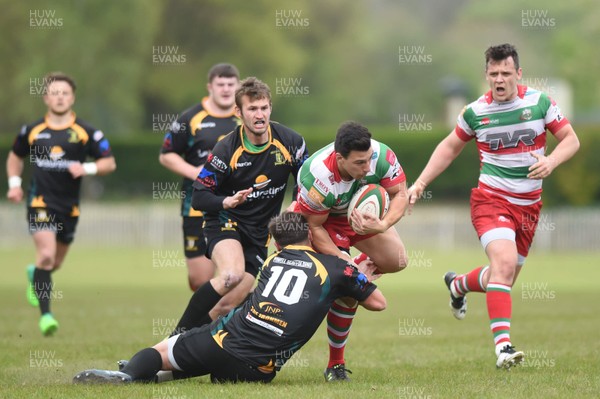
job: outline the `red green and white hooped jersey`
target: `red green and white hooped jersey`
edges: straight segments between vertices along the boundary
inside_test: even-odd
[[[361,186],[368,184],[378,184],[385,188],[400,184],[406,180],[405,174],[393,151],[386,145],[375,140],[371,139],[371,145],[373,152],[370,164],[370,171],[363,179],[346,181],[342,180],[337,165],[335,152],[333,143],[330,144],[318,151],[305,161],[298,174],[298,192],[297,201],[301,212],[311,214],[324,214],[329,213],[333,216],[346,216],[348,206],[351,199]]]
[[[546,129],[554,134],[570,122],[562,114],[556,103],[545,93],[520,85],[519,84],[517,97],[511,101],[500,103],[493,101],[491,90],[476,101],[468,105],[458,119],[455,131],[459,138],[464,141],[476,139],[481,161],[479,188],[495,193],[518,205],[528,205],[541,201],[542,181],[527,178],[528,168],[538,161],[531,154],[532,152],[544,155],[546,146]]]

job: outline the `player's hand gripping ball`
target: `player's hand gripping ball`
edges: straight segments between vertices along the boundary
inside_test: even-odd
[[[351,215],[354,209],[364,214],[368,213],[382,219],[388,211],[389,207],[390,199],[388,194],[383,187],[376,184],[369,184],[360,188],[353,196],[349,204],[347,212],[347,216],[350,226],[352,227]]]

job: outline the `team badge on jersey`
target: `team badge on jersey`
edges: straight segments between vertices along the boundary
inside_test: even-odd
[[[519,119],[522,120],[529,120],[532,118],[532,114],[531,109],[527,108],[523,109],[523,110]]]

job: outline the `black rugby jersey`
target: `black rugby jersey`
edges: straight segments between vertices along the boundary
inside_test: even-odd
[[[170,129],[165,135],[160,153],[177,153],[188,163],[195,166],[203,165],[216,143],[240,124],[240,120],[233,113],[224,117],[217,117],[212,115],[206,110],[204,105],[209,97],[204,97],[202,102],[184,111],[173,123]],[[192,189],[192,180],[183,177],[182,188],[184,195],[182,201],[181,216],[202,216],[202,212],[191,207]]]
[[[341,297],[350,297],[363,302],[377,287],[353,266],[338,257],[316,253],[311,247],[291,245],[272,255],[265,262],[256,288],[250,299],[224,317],[213,322],[210,326],[213,339],[226,351],[233,356],[264,371],[278,371],[291,356],[311,338],[327,314],[333,301]]]
[[[257,245],[268,245],[268,223],[272,217],[279,213],[284,197],[290,175],[296,178],[298,170],[308,155],[304,139],[294,130],[275,122],[270,122],[268,129],[268,142],[256,153],[246,147],[243,137],[243,125],[239,127],[216,144],[204,167],[193,185],[196,190],[210,190],[218,196],[230,196],[241,190],[252,187],[253,191],[244,203],[234,208],[217,211],[205,211],[205,220],[207,224],[211,222],[220,224],[226,228],[237,229],[243,232]]]
[[[48,123],[47,116],[38,120],[32,124],[23,126],[13,145],[12,149],[15,154],[33,165],[33,170],[27,202],[27,206],[37,208],[48,208],[64,214],[75,216],[79,215],[79,198],[81,182],[81,178],[74,179],[67,169],[72,162],[85,162],[88,156],[97,159],[112,156],[110,145],[102,132],[85,123],[73,113],[71,121],[63,126],[52,126]]]

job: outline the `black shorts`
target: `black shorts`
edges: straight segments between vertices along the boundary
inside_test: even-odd
[[[206,255],[210,260],[213,249],[217,243],[225,239],[234,239],[240,242],[243,248],[245,263],[245,271],[255,277],[257,276],[268,254],[268,246],[257,245],[241,231],[234,226],[226,225],[222,225],[217,222],[211,222],[207,221],[204,226],[204,232],[207,242],[207,248]]]
[[[204,220],[204,217],[183,217],[182,225],[183,231],[184,253],[187,259],[205,256],[206,252],[206,242],[204,238],[202,225]]]
[[[199,376],[210,374],[212,383],[235,382],[269,382],[275,377],[276,373],[263,373],[256,368],[234,357],[220,347],[212,337],[209,323],[201,327],[192,329],[180,335],[169,339],[168,357],[173,366],[190,375]]]
[[[67,244],[73,243],[76,228],[78,221],[78,217],[74,217],[63,213],[59,213],[47,208],[36,208],[28,207],[27,217],[28,221],[28,227],[30,234],[41,231],[51,231],[55,233],[57,241]]]

